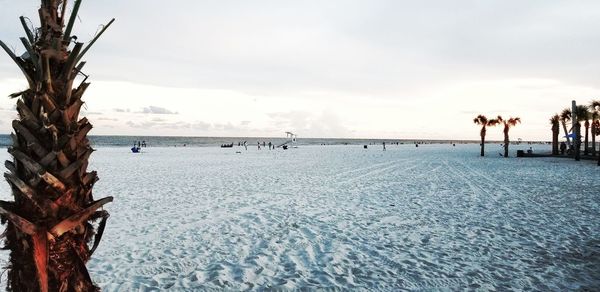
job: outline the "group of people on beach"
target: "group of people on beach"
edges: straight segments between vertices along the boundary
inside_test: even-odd
[[[268,147],[269,150],[275,150],[276,146],[275,144],[269,141],[267,144],[264,140],[261,145],[261,141],[257,141],[257,146],[258,150],[261,150],[261,146],[262,144],[262,148]],[[244,142],[238,142],[238,147],[239,147],[243,146],[245,149],[246,151],[248,149],[248,145],[247,141],[242,141]]]
[[[147,147],[146,141],[144,140],[140,141],[134,141],[134,142],[133,146],[138,148]]]

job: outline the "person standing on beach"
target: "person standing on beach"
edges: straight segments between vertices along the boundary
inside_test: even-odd
[[[260,142],[257,142],[258,150],[261,150]]]
[[[560,145],[560,154],[563,155],[564,155],[566,150],[567,146],[565,142],[561,142]]]
[[[246,151],[247,149],[247,141],[244,141],[243,145],[244,145]]]
[[[269,149],[270,150],[271,150],[272,144],[271,142],[268,143]]]
[[[383,144],[383,151],[386,151],[386,146],[384,141]]]

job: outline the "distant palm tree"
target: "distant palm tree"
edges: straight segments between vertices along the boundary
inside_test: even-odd
[[[556,114],[550,118],[550,122],[552,126],[551,131],[552,129],[552,155],[558,155],[559,153],[559,135],[560,119],[560,115]]]
[[[577,127],[580,128],[581,126],[581,122],[584,122],[584,126],[586,131],[585,135],[584,150],[584,155],[588,155],[588,151],[589,131],[590,125],[589,121],[590,117],[590,113],[588,110],[588,106],[582,105],[577,105],[576,108],[576,113],[575,113],[577,121],[574,121]],[[578,139],[576,149],[578,151],[580,151],[581,140],[581,136],[580,131],[577,131],[579,134],[577,138]]]
[[[516,126],[516,124],[521,122],[520,118],[518,117],[515,118],[511,117],[507,120],[505,120],[500,116],[498,116],[498,121],[504,125],[503,134],[504,132],[504,157],[508,157],[509,147],[509,142],[510,144],[509,137],[509,129],[514,126]]]
[[[596,156],[596,146],[595,137],[600,134],[600,100],[593,100],[590,105],[591,117],[592,123],[591,128],[592,146],[591,151],[592,155]]]
[[[473,120],[475,124],[479,125],[483,126],[482,127],[480,131],[481,143],[481,156],[484,156],[484,150],[486,131],[486,127],[489,126],[495,126],[499,123],[499,119],[493,119],[487,120],[489,119],[485,116],[480,114]]]
[[[567,108],[565,108],[561,113],[560,115],[561,123],[563,127],[564,132],[566,137],[566,142],[569,149],[571,148],[571,141],[569,137],[569,131],[567,130],[566,123],[571,120],[571,115],[572,117],[571,110]]]

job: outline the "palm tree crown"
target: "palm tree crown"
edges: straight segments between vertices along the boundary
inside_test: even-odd
[[[503,123],[505,126],[506,127],[512,127],[516,125],[516,124],[521,122],[521,119],[518,117],[514,117],[516,118],[511,117],[507,120],[505,120],[500,116],[498,116],[498,121],[499,123]]]
[[[473,120],[475,124],[482,125],[487,125],[488,121],[487,117],[483,115],[480,114]]]
[[[557,114],[554,115],[549,119],[550,123],[553,127],[558,127],[561,119],[559,115]]]
[[[577,105],[575,114],[576,116],[577,122],[582,122],[590,119],[590,113],[588,110],[589,107],[584,105]]]
[[[592,113],[595,112],[600,112],[600,100],[594,100],[590,103],[589,108]]]

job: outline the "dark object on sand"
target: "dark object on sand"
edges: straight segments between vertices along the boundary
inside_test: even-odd
[[[131,148],[132,153],[140,153],[140,147],[134,146]]]
[[[288,145],[284,145],[282,146],[283,150],[287,150],[288,149]]]
[[[233,147],[233,143],[229,144],[223,144],[222,143],[221,148],[232,148]]]
[[[525,153],[524,150],[517,150],[517,157],[525,157]]]
[[[363,146],[364,149],[368,149],[368,146],[366,145]]]

